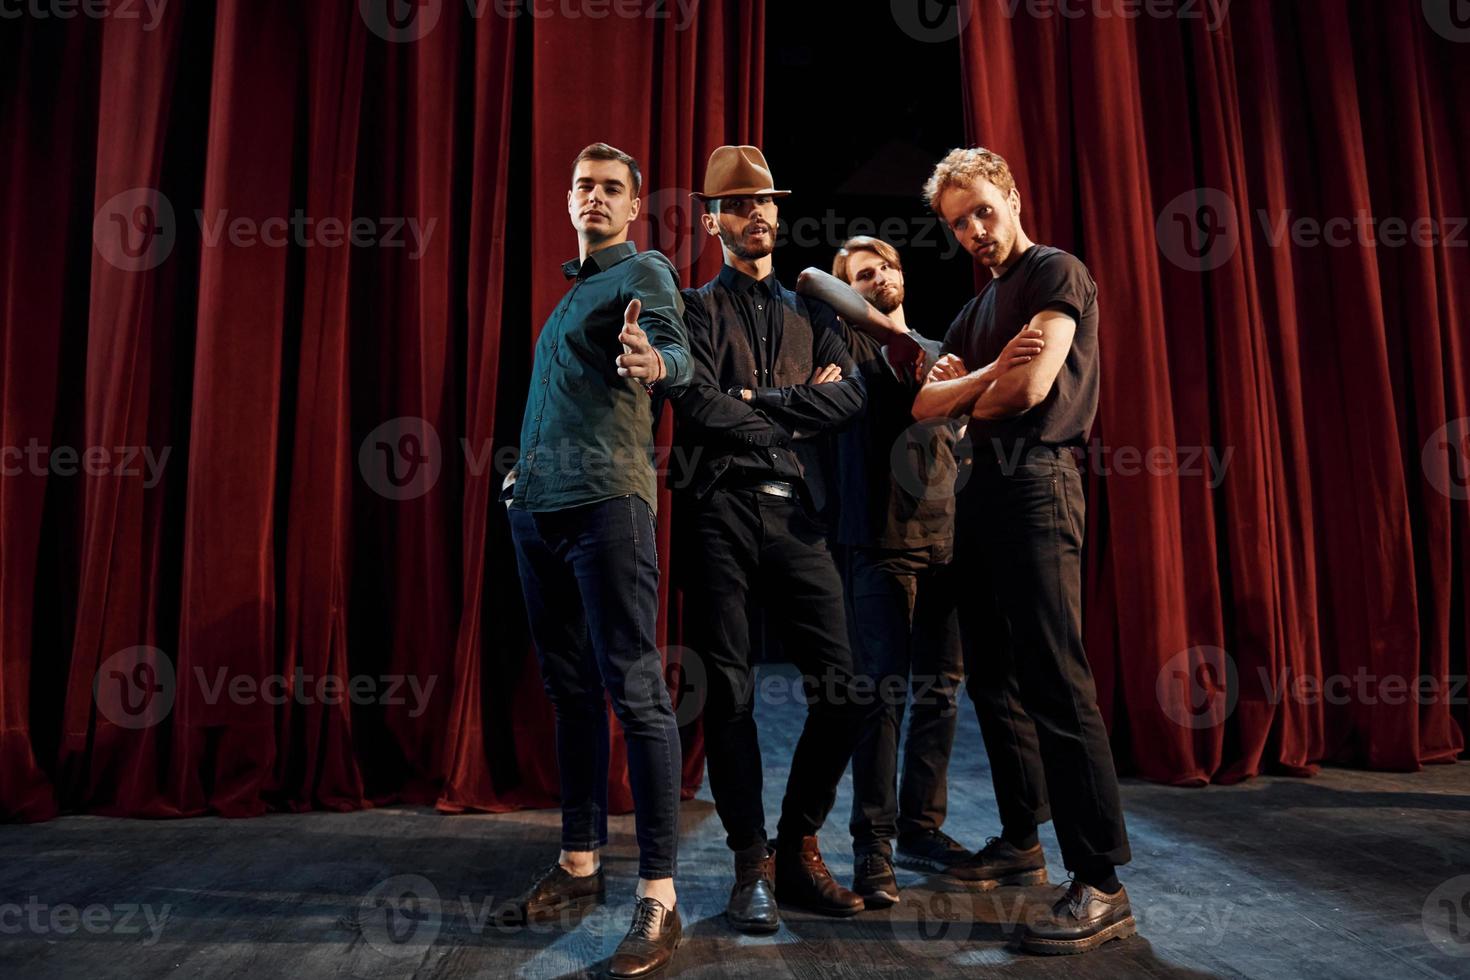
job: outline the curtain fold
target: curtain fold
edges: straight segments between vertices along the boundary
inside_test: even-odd
[[[1233,782],[1265,771],[1309,775],[1322,761],[1407,771],[1463,753],[1470,456],[1466,410],[1463,195],[1465,106],[1447,94],[1463,89],[1467,58],[1413,6],[1315,0],[1292,4],[1236,3],[1218,28],[1189,17],[1010,16],[1003,5],[974,0],[961,38],[969,140],[1003,153],[1015,166],[1031,237],[1079,253],[1100,283],[1104,388],[1088,466],[1090,497],[1086,599],[1089,653],[1124,771],[1171,783]],[[1388,219],[1436,222],[1441,240],[1393,246]],[[1171,465],[1125,469],[1120,452],[1153,452]],[[1214,473],[1185,471],[1202,449],[1222,461]]]
[[[662,224],[642,223],[634,237],[670,253],[690,283],[718,268],[718,252],[698,254],[688,196],[716,144],[759,140],[764,5],[740,0],[700,3],[691,24],[654,2],[633,19],[505,17],[495,5],[222,2],[165,5],[159,21],[26,19],[5,39],[0,128],[8,183],[0,198],[0,429],[7,452],[0,501],[0,820],[42,820],[64,811],[153,817],[361,807],[396,801],[436,804],[447,812],[557,804],[551,718],[531,651],[498,488],[517,437],[535,331],[565,286],[558,267],[577,247],[564,204],[572,156],[587,143],[605,139],[640,157]],[[698,725],[686,729],[686,793],[703,775]],[[631,808],[620,736],[611,777],[616,807]],[[666,616],[659,637],[677,660],[678,625]],[[661,492],[660,553],[668,555],[668,490]]]

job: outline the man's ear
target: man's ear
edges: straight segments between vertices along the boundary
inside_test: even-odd
[[[701,222],[708,235],[713,236],[718,235],[718,225],[715,216],[706,211],[705,213],[701,214]]]
[[[1018,189],[1013,187],[1008,196],[1011,209],[1014,215],[1018,217],[1021,213],[1022,207],[1021,200]]]
[[[640,214],[642,201],[641,197],[635,197],[632,202],[630,210],[630,222],[637,220]]]

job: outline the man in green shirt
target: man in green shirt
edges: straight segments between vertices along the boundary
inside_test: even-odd
[[[598,850],[607,843],[608,736],[604,691],[624,729],[640,856],[640,878],[632,926],[610,963],[612,977],[644,977],[667,966],[682,934],[674,887],[681,760],[680,738],[655,643],[659,572],[655,541],[656,475],[651,461],[656,414],[665,389],[685,384],[691,375],[675,268],[657,252],[639,253],[627,235],[640,210],[641,173],[633,157],[599,142],[577,156],[567,206],[580,243],[580,256],[562,267],[572,286],[551,314],[538,339],[517,467],[507,479],[509,517],[525,600],[546,690],[555,710],[562,805],[562,851],[508,911],[515,923],[554,919],[569,907],[597,902],[605,890]]]

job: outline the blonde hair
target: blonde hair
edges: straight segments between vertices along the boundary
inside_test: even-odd
[[[868,236],[856,236],[845,241],[833,260],[832,275],[846,283],[851,283],[848,266],[851,253],[858,251],[868,251],[874,253],[901,272],[902,266],[897,250],[890,244],[882,240]]]
[[[1015,189],[1015,182],[1007,162],[999,154],[982,147],[968,149],[960,148],[951,150],[937,166],[923,189],[924,200],[932,210],[937,210],[937,200],[948,190],[969,187],[982,178],[990,182],[1006,195]]]

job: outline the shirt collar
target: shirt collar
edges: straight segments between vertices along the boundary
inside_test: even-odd
[[[563,274],[568,279],[585,279],[612,267],[637,253],[637,243],[629,241],[590,253],[585,262],[578,259],[572,259],[562,265]]]
[[[757,280],[729,265],[724,265],[719,275],[719,281],[727,290],[738,295],[757,289],[763,290],[769,295],[776,296],[779,285],[774,272],[762,280]]]

